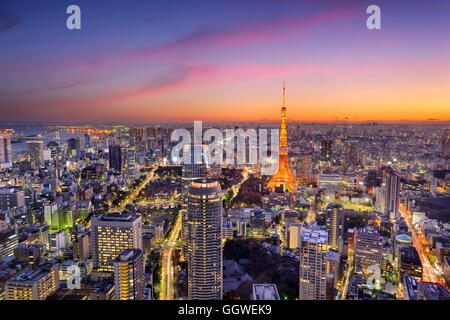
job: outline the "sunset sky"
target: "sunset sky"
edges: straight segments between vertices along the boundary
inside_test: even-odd
[[[42,0],[1,0],[0,5],[0,120],[43,121],[158,121],[183,122],[196,120],[211,121],[279,121],[282,98],[282,83],[286,80],[288,121],[450,120],[450,1],[381,0],[293,0],[158,1]],[[82,31],[71,31],[66,28],[66,7],[71,4],[80,5],[82,13]],[[381,30],[367,30],[366,25],[366,7],[377,3],[381,8]]]

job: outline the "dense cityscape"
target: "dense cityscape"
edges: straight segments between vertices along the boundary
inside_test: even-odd
[[[278,319],[281,311],[301,317],[304,311],[359,317],[373,311],[380,317],[389,313],[383,306],[393,303],[431,300],[423,310],[433,315],[450,297],[450,41],[450,0],[320,0],[170,1],[124,0],[27,1],[1,0],[0,13],[0,303],[16,306],[13,314],[49,312],[49,316],[88,315],[84,307],[94,300],[101,317],[120,308],[128,317],[178,314],[179,318],[211,318],[254,315]],[[397,308],[406,319],[412,307]],[[143,306],[143,314],[133,307]],[[79,308],[71,302],[82,301]]]
[[[176,125],[109,125],[3,124],[0,137],[0,204],[1,220],[0,243],[0,298],[8,300],[170,300],[174,299],[217,300],[225,299],[240,300],[449,300],[450,263],[450,131],[447,123],[287,123],[284,88],[277,171],[272,177],[260,174],[261,164],[217,164],[208,159],[208,144],[186,144],[182,152],[200,151],[200,160],[183,162],[184,157],[174,157],[172,151],[177,142],[170,137]],[[213,124],[245,129],[249,124]],[[258,128],[278,124],[252,124]]]

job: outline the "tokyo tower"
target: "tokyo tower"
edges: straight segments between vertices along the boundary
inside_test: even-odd
[[[289,167],[288,158],[287,136],[286,125],[286,117],[285,94],[285,85],[283,85],[283,103],[281,111],[281,122],[280,133],[279,152],[278,167],[277,171],[271,178],[267,186],[268,190],[283,185],[289,192],[293,192],[296,182],[296,180],[291,171]]]

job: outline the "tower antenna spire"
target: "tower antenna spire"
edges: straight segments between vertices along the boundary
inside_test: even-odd
[[[283,108],[285,108],[285,81],[283,81]]]

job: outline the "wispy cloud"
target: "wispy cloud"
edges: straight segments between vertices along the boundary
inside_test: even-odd
[[[12,14],[5,10],[0,10],[0,33],[8,30],[14,27],[20,23],[22,22],[22,18],[20,16]]]

